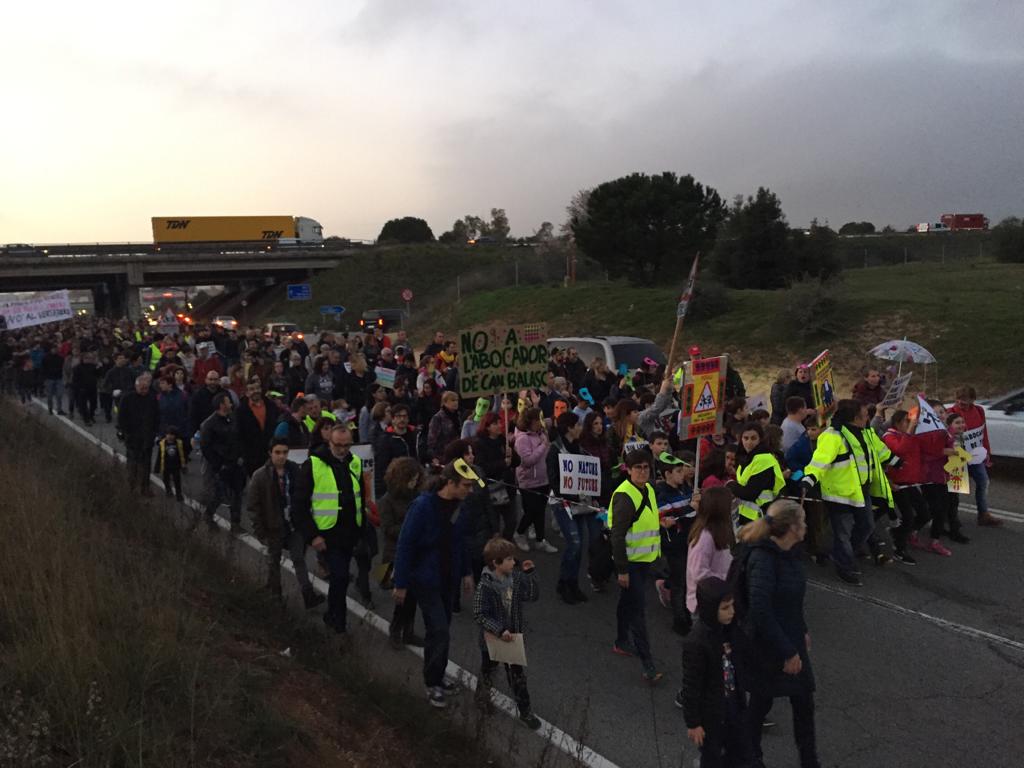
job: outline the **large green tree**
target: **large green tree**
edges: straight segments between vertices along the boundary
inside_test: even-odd
[[[778,197],[767,188],[759,188],[754,196],[736,197],[718,237],[712,259],[714,271],[730,287],[773,289],[786,287],[796,279],[808,275],[824,279],[839,271],[839,263],[835,253],[836,233],[814,221],[809,230],[790,230]]]
[[[402,218],[390,220],[386,222],[377,238],[379,242],[392,241],[390,242],[409,243],[430,242],[434,241],[434,236],[427,222],[420,218],[408,216]]]
[[[677,282],[683,279],[695,252],[710,250],[726,211],[719,194],[713,189],[702,185],[689,175],[679,177],[671,171],[652,176],[636,173],[601,184],[588,193],[578,194],[569,209],[570,217],[568,224],[577,245],[588,256],[599,262],[611,277],[625,277],[636,283],[649,284],[665,280]],[[580,209],[584,197],[585,209]]]

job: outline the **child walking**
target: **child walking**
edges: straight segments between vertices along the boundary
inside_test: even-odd
[[[697,584],[697,618],[691,631],[684,641],[682,654],[684,685],[681,693],[688,738],[701,750],[700,768],[739,768],[748,764],[749,754],[744,728],[744,697],[738,684],[730,640],[735,608],[729,585],[718,577],[707,577]]]
[[[494,537],[484,546],[483,557],[485,566],[474,597],[474,619],[480,627],[479,639],[482,661],[481,673],[477,689],[477,700],[484,705],[489,705],[493,673],[499,664],[489,657],[485,636],[511,643],[512,635],[523,632],[523,602],[536,602],[539,597],[539,588],[532,561],[523,561],[521,569],[517,569],[515,559],[516,545],[505,539]],[[506,676],[517,705],[521,722],[535,731],[542,724],[531,709],[525,670],[523,666],[505,664]]]
[[[171,497],[173,484],[173,494],[178,502],[183,501],[183,495],[181,485],[181,477],[185,454],[183,442],[178,435],[175,427],[167,425],[164,435],[158,443],[158,451],[156,471],[161,475],[164,483],[166,496]]]

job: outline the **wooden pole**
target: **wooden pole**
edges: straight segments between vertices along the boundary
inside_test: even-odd
[[[675,328],[669,350],[666,366],[666,375],[671,378],[674,374],[674,369],[673,364],[676,345],[683,323],[683,318],[677,318]]]

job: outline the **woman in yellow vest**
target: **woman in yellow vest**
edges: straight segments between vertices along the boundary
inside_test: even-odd
[[[646,450],[640,449],[627,454],[624,461],[627,477],[613,493],[608,513],[608,524],[611,529],[612,554],[621,589],[617,610],[617,635],[612,651],[620,656],[639,656],[643,669],[643,678],[652,685],[662,677],[662,673],[656,669],[650,649],[645,618],[645,595],[652,565],[660,555],[660,523],[655,492],[649,481],[651,471],[652,457]]]
[[[777,498],[784,488],[787,474],[782,468],[777,458],[772,452],[760,424],[755,422],[747,422],[742,428],[740,436],[740,449],[737,456],[736,480],[727,482],[727,486],[739,501],[737,525],[741,526],[762,517],[767,506]]]

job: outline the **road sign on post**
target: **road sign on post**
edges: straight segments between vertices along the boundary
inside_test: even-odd
[[[340,305],[326,305],[320,307],[320,314],[325,315],[341,315],[345,312],[345,308]]]
[[[402,290],[401,296],[402,300],[406,302],[411,302],[413,299],[413,293],[411,289],[407,288]]]
[[[311,300],[312,296],[311,285],[308,283],[303,283],[299,284],[287,284],[287,300],[293,300],[306,301]]]

